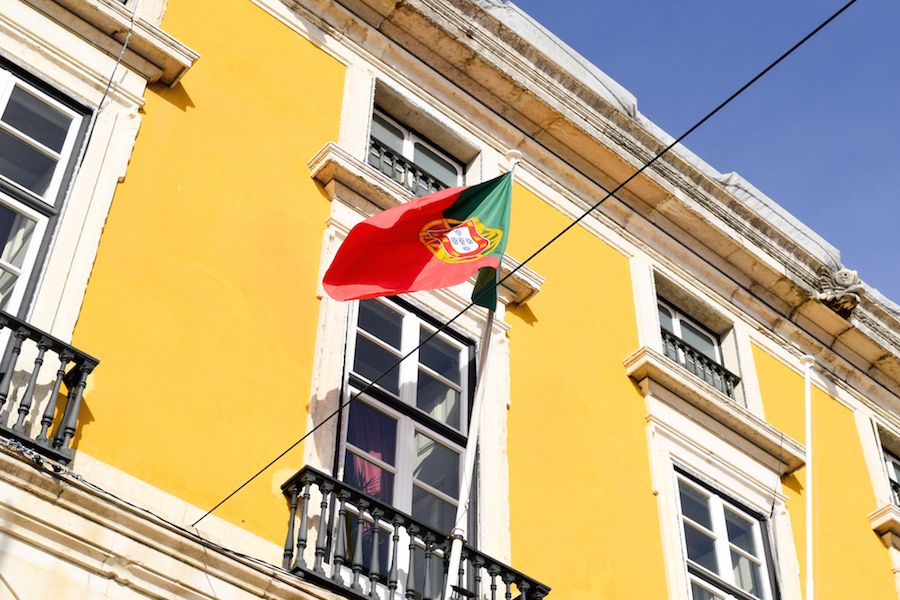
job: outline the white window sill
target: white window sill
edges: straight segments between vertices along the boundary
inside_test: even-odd
[[[666,401],[666,389],[724,426],[728,441],[734,445],[745,448],[752,454],[758,454],[760,458],[773,457],[783,465],[782,476],[789,474],[804,464],[805,450],[802,445],[691,373],[687,369],[651,348],[643,347],[629,356],[623,363],[628,376],[637,383],[644,396],[651,396]]]
[[[868,519],[872,528],[879,536],[892,542],[896,545],[900,545],[900,508],[892,504],[886,504],[868,515]]]
[[[333,142],[328,142],[308,163],[311,176],[322,185],[330,199],[338,198],[365,216],[370,216],[378,210],[384,210],[411,200],[414,196],[408,190],[373,167],[357,158]],[[499,297],[505,304],[523,304],[541,289],[545,279],[527,267],[522,267],[501,285]],[[505,254],[501,263],[500,278],[504,277],[519,265],[518,261]]]
[[[160,81],[170,86],[175,85],[199,57],[197,53],[143,18],[139,17],[134,20],[132,35],[127,48],[132,52],[124,55],[123,62],[140,74],[150,83]],[[118,52],[131,26],[131,12],[128,7],[114,0],[56,0],[52,3],[41,3],[41,7],[53,19],[71,28],[82,37],[95,42],[98,30],[111,41],[101,44],[113,55]],[[81,22],[76,24],[71,15],[77,16]]]

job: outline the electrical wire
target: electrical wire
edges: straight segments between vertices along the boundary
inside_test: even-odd
[[[0,446],[19,454],[30,461],[41,472],[69,485],[76,483],[90,488],[106,497],[122,504],[137,512],[147,515],[165,524],[179,533],[191,538],[206,548],[230,555],[234,557],[254,563],[271,571],[270,575],[282,570],[278,566],[261,559],[224,546],[201,536],[198,531],[189,529],[170,520],[147,508],[138,505],[115,494],[86,478],[80,474],[47,459],[38,452],[13,439],[0,439]],[[209,580],[208,565],[204,563],[207,578]],[[210,586],[215,596],[215,592],[210,581]]]
[[[87,148],[92,136],[98,116],[102,112],[104,108],[103,104],[107,97],[111,89],[113,80],[123,59],[133,34],[136,16],[141,0],[137,0],[130,15],[130,23],[121,49],[118,55],[112,71],[108,79],[102,95],[98,102],[87,131],[83,145],[83,148]]]
[[[105,109],[104,104],[111,90],[112,85],[132,37],[138,10],[142,0],[136,0],[130,15],[129,26],[124,40],[111,72],[107,80],[102,94],[92,114],[79,150],[77,159],[67,186],[58,220],[62,221],[69,204],[68,200],[72,193],[79,175],[100,114]],[[41,270],[38,286],[39,290],[46,272],[47,262]],[[63,301],[61,296],[54,315],[60,315],[60,307]],[[53,317],[52,326],[56,325],[56,316]],[[54,234],[53,245],[57,242]]]
[[[611,197],[621,190],[729,104],[852,6],[858,0],[850,0],[773,61],[655,155],[632,174],[592,205],[579,216],[547,241],[503,277],[498,280],[491,286],[486,286],[470,303],[419,343],[416,347],[400,358],[394,364],[364,386],[330,413],[326,417],[224,498],[193,523],[194,527],[245,487],[338,414],[347,406],[367,391],[433,338],[448,327],[475,305],[482,298],[493,291],[578,224]]]

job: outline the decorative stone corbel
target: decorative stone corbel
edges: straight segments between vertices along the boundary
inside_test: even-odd
[[[848,318],[861,299],[860,294],[863,290],[863,286],[857,272],[843,267],[836,270],[831,270],[826,267],[822,267],[818,270],[820,291],[813,294],[813,298],[822,302],[843,317]]]

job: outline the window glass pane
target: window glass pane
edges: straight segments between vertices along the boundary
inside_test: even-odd
[[[728,536],[730,542],[736,546],[757,557],[753,535],[753,523],[727,509],[725,513]]]
[[[459,454],[451,449],[436,442],[429,437],[421,433],[416,433],[416,452],[414,470],[414,477],[427,484],[454,498],[458,497],[459,489]]]
[[[440,532],[450,532],[454,525],[456,510],[455,506],[423,489],[414,484],[412,503],[412,517],[417,520]]]
[[[886,451],[885,452],[885,460],[890,480],[896,482],[900,482],[900,461],[892,454]]]
[[[400,349],[401,343],[402,315],[393,310],[383,303],[375,300],[364,300],[359,303],[359,312],[358,321],[359,327],[395,348]]]
[[[353,453],[345,451],[344,479],[347,484],[387,504],[391,504],[393,500],[393,474]]]
[[[688,344],[701,352],[714,361],[718,362],[716,351],[715,343],[712,337],[700,330],[683,319],[681,321],[682,339]]]
[[[62,150],[72,119],[60,111],[17,85],[13,90],[8,103],[2,116],[2,120],[42,144],[58,152]]]
[[[11,180],[36,193],[42,195],[47,191],[56,166],[56,160],[48,157],[32,147],[17,139],[5,131],[0,131],[0,173]]]
[[[892,481],[896,482],[900,482],[900,464],[895,462],[891,464],[891,468],[889,469],[890,473],[890,477]]]
[[[11,293],[18,278],[15,274],[2,269],[0,269],[0,308],[6,309],[6,304]]]
[[[417,407],[427,413],[432,417],[456,429],[460,429],[460,392],[435,379],[420,369],[418,377],[416,403]]]
[[[682,510],[682,514],[708,529],[712,529],[711,519],[708,501],[708,497],[704,495],[699,491],[683,482],[679,482],[679,492]]]
[[[416,143],[414,146],[414,155],[413,160],[414,164],[422,169],[446,186],[451,187],[458,185],[458,171],[455,165],[435,153],[423,145]]]
[[[453,382],[459,384],[461,379],[460,366],[460,350],[436,336],[423,345],[419,351],[419,362],[427,366],[439,374]],[[420,343],[431,335],[430,331],[423,328],[420,331]]]
[[[658,309],[659,317],[661,328],[668,332],[674,333],[672,316],[670,312],[664,307],[658,304]]]
[[[392,465],[396,464],[395,457],[397,421],[387,416],[361,401],[356,401],[350,404],[349,411],[347,438],[349,443],[378,459]]]
[[[715,594],[693,582],[691,584],[692,600],[724,600],[721,596]]]
[[[354,372],[372,381],[390,369],[378,382],[378,386],[399,396],[399,367],[392,367],[397,361],[398,357],[368,340],[358,335],[357,338],[354,362]]]
[[[0,244],[2,244],[2,259],[20,268],[23,266],[25,255],[35,227],[35,222],[21,214],[12,210],[0,203]]]
[[[403,132],[376,114],[373,114],[372,123],[371,137],[377,140],[394,152],[398,154],[402,154],[403,138]]]
[[[688,523],[684,521],[684,528],[688,559],[706,568],[715,573],[718,573],[717,561],[715,551],[715,544],[714,539],[694,527]]]
[[[745,556],[732,551],[731,555],[735,585],[747,592],[757,597],[761,597],[761,581],[760,566]]]

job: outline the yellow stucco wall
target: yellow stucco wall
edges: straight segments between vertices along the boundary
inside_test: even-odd
[[[528,265],[547,279],[542,289],[526,306],[509,310],[512,404],[509,413],[509,451],[512,552],[512,566],[553,586],[552,597],[570,599],[659,599],[667,597],[657,506],[651,486],[644,399],[625,375],[621,361],[637,348],[638,340],[628,258],[578,227]],[[569,221],[525,188],[515,186],[509,253],[521,261]]]
[[[305,432],[318,307],[315,287],[328,201],[311,179],[305,162],[328,141],[337,139],[345,67],[248,1],[169,0],[163,28],[199,52],[202,57],[175,88],[152,87],[126,179],[116,192],[73,341],[101,359],[85,401],[89,415],[81,433],[79,449],[202,508],[211,506]],[[299,469],[302,454],[298,448],[215,513],[279,544],[283,540],[286,517],[285,502],[273,488],[285,478],[284,468]]]
[[[344,66],[249,2],[169,0],[164,28],[203,55],[176,88],[152,87],[126,181],[117,190],[74,336],[75,345],[102,358],[86,396],[86,417],[78,442],[81,450],[200,507],[210,507],[305,431],[318,308],[315,287],[328,201],[309,175],[305,162],[328,141],[337,139]],[[656,500],[652,493],[642,397],[623,373],[622,360],[638,347],[628,258],[578,227],[529,265],[547,279],[542,291],[525,306],[509,310],[512,406],[508,417],[513,567],[553,585],[556,598],[667,598]],[[818,598],[896,598],[887,554],[864,517],[876,507],[852,414],[822,391],[815,390],[820,515],[817,520]],[[280,544],[287,515],[277,485],[302,462],[300,447],[217,511],[217,515]],[[796,439],[803,439],[802,378],[761,349],[753,348],[768,420]],[[522,259],[568,222],[565,217],[523,187],[515,185],[510,255]],[[803,563],[803,470],[784,482],[801,567]]]
[[[888,551],[871,528],[866,517],[877,506],[852,412],[821,389],[813,386],[813,405],[814,545],[816,598],[822,600],[868,599],[897,599]],[[756,345],[753,351],[767,420],[796,440],[804,442],[804,378]],[[805,470],[801,469],[783,481],[801,571],[801,581],[805,576],[805,500],[803,494]]]

